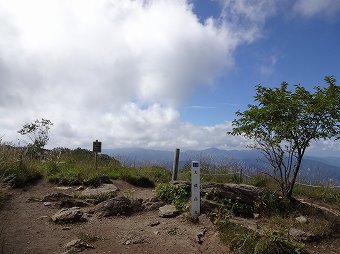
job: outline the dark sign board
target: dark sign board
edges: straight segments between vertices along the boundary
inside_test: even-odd
[[[93,142],[93,152],[97,152],[101,153],[101,146],[102,142],[100,142],[97,140]]]

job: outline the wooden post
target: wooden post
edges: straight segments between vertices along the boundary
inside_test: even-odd
[[[96,172],[98,167],[97,164],[98,164],[97,162],[98,158],[96,157],[98,157],[98,153],[101,153],[101,142],[100,142],[97,140],[93,142],[93,151],[95,154],[95,162]]]
[[[240,177],[239,175],[240,179],[240,183],[242,183],[243,178],[242,180],[243,176],[243,170],[241,166],[240,171]]]
[[[96,151],[95,154],[95,167],[97,172],[98,167],[97,164],[98,166],[97,159],[98,154]]]
[[[179,159],[180,149],[177,148],[175,151],[174,155],[173,168],[172,177],[172,181],[176,181],[177,179],[177,175],[179,163]]]

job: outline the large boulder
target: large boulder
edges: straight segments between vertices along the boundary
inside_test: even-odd
[[[127,215],[141,209],[141,203],[137,202],[130,202],[132,201],[125,197],[116,197],[111,199],[104,201],[100,203],[94,207],[94,212],[96,212],[97,213],[99,217],[105,217],[119,215]]]
[[[90,198],[95,197],[100,195],[104,195],[112,193],[114,193],[119,190],[118,189],[114,184],[102,184],[102,185],[96,188],[87,188],[80,193],[80,194],[82,197],[86,197]]]
[[[96,248],[92,245],[85,242],[80,239],[76,239],[67,243],[64,248],[68,251],[66,253],[82,252],[84,250],[88,249],[92,249]]]
[[[180,214],[179,210],[177,210],[177,208],[173,205],[166,205],[159,208],[159,216],[164,218],[168,218],[175,217]]]
[[[57,212],[52,216],[51,217],[52,221],[59,224],[69,223],[82,222],[87,221],[86,218],[83,217],[83,213],[80,209],[79,207],[74,207],[70,208],[66,208],[62,209]]]

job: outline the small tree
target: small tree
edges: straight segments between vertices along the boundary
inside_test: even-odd
[[[21,134],[22,135],[26,135],[30,138],[31,143],[28,144],[28,154],[31,156],[36,157],[40,155],[43,151],[44,148],[48,142],[49,138],[49,130],[52,125],[53,127],[53,124],[50,120],[42,118],[41,120],[36,120],[32,123],[25,124],[22,129],[21,129],[17,132]]]
[[[261,151],[273,169],[273,173],[272,177],[279,183],[283,196],[291,198],[295,182],[306,150],[310,145],[311,141],[322,139],[331,139],[338,140],[340,133],[340,87],[336,85],[336,79],[332,76],[326,76],[325,80],[328,85],[327,88],[315,87],[315,92],[311,93],[300,85],[295,85],[295,91],[288,90],[288,84],[284,81],[279,88],[268,88],[257,85],[257,93],[254,97],[258,105],[248,105],[248,109],[243,112],[239,111],[235,114],[241,118],[233,121],[234,129],[228,134],[237,135],[242,135],[255,141],[253,147]]]

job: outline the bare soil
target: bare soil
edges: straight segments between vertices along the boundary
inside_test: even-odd
[[[158,210],[138,213],[128,217],[120,216],[99,219],[96,215],[90,216],[88,222],[72,224],[59,225],[52,222],[50,218],[59,208],[52,206],[44,206],[43,202],[33,201],[52,193],[61,192],[68,194],[74,193],[74,188],[68,189],[60,189],[55,185],[43,181],[24,189],[10,189],[10,198],[0,212],[0,253],[7,254],[28,254],[65,253],[65,245],[72,240],[76,239],[85,234],[100,239],[90,244],[94,245],[95,249],[86,249],[83,253],[170,253],[174,254],[185,253],[229,253],[229,248],[219,238],[218,233],[210,223],[206,221],[195,224],[182,215],[175,218],[159,218]],[[154,196],[153,189],[135,187],[125,182],[117,180],[113,182],[120,190],[120,194],[145,199]],[[202,231],[205,226],[206,230],[201,243],[197,243],[197,234]],[[149,223],[159,221],[159,225],[151,227]]]
[[[174,254],[185,253],[230,253],[229,247],[219,239],[218,232],[208,220],[195,224],[183,215],[173,218],[159,218],[158,210],[134,214],[130,216],[118,216],[100,219],[95,215],[88,218],[88,222],[72,224],[57,225],[50,218],[59,208],[52,206],[44,206],[43,202],[36,201],[51,193],[61,192],[72,195],[75,191],[75,187],[65,189],[44,181],[40,181],[36,185],[21,189],[7,189],[10,198],[0,212],[0,254],[29,254],[65,253],[65,244],[86,234],[91,238],[99,238],[91,244],[96,248],[84,250],[84,253],[136,253],[170,253]],[[340,232],[339,223],[333,235],[318,242],[310,243],[306,245],[310,254],[340,254]],[[124,195],[130,198],[139,199],[146,199],[154,196],[153,189],[135,187],[123,181],[116,180],[112,182],[119,188],[119,195]],[[318,204],[338,214],[339,210],[337,206],[328,207],[322,203]],[[201,244],[197,240],[197,235],[206,229]],[[150,223],[159,221],[158,225],[150,227]]]

